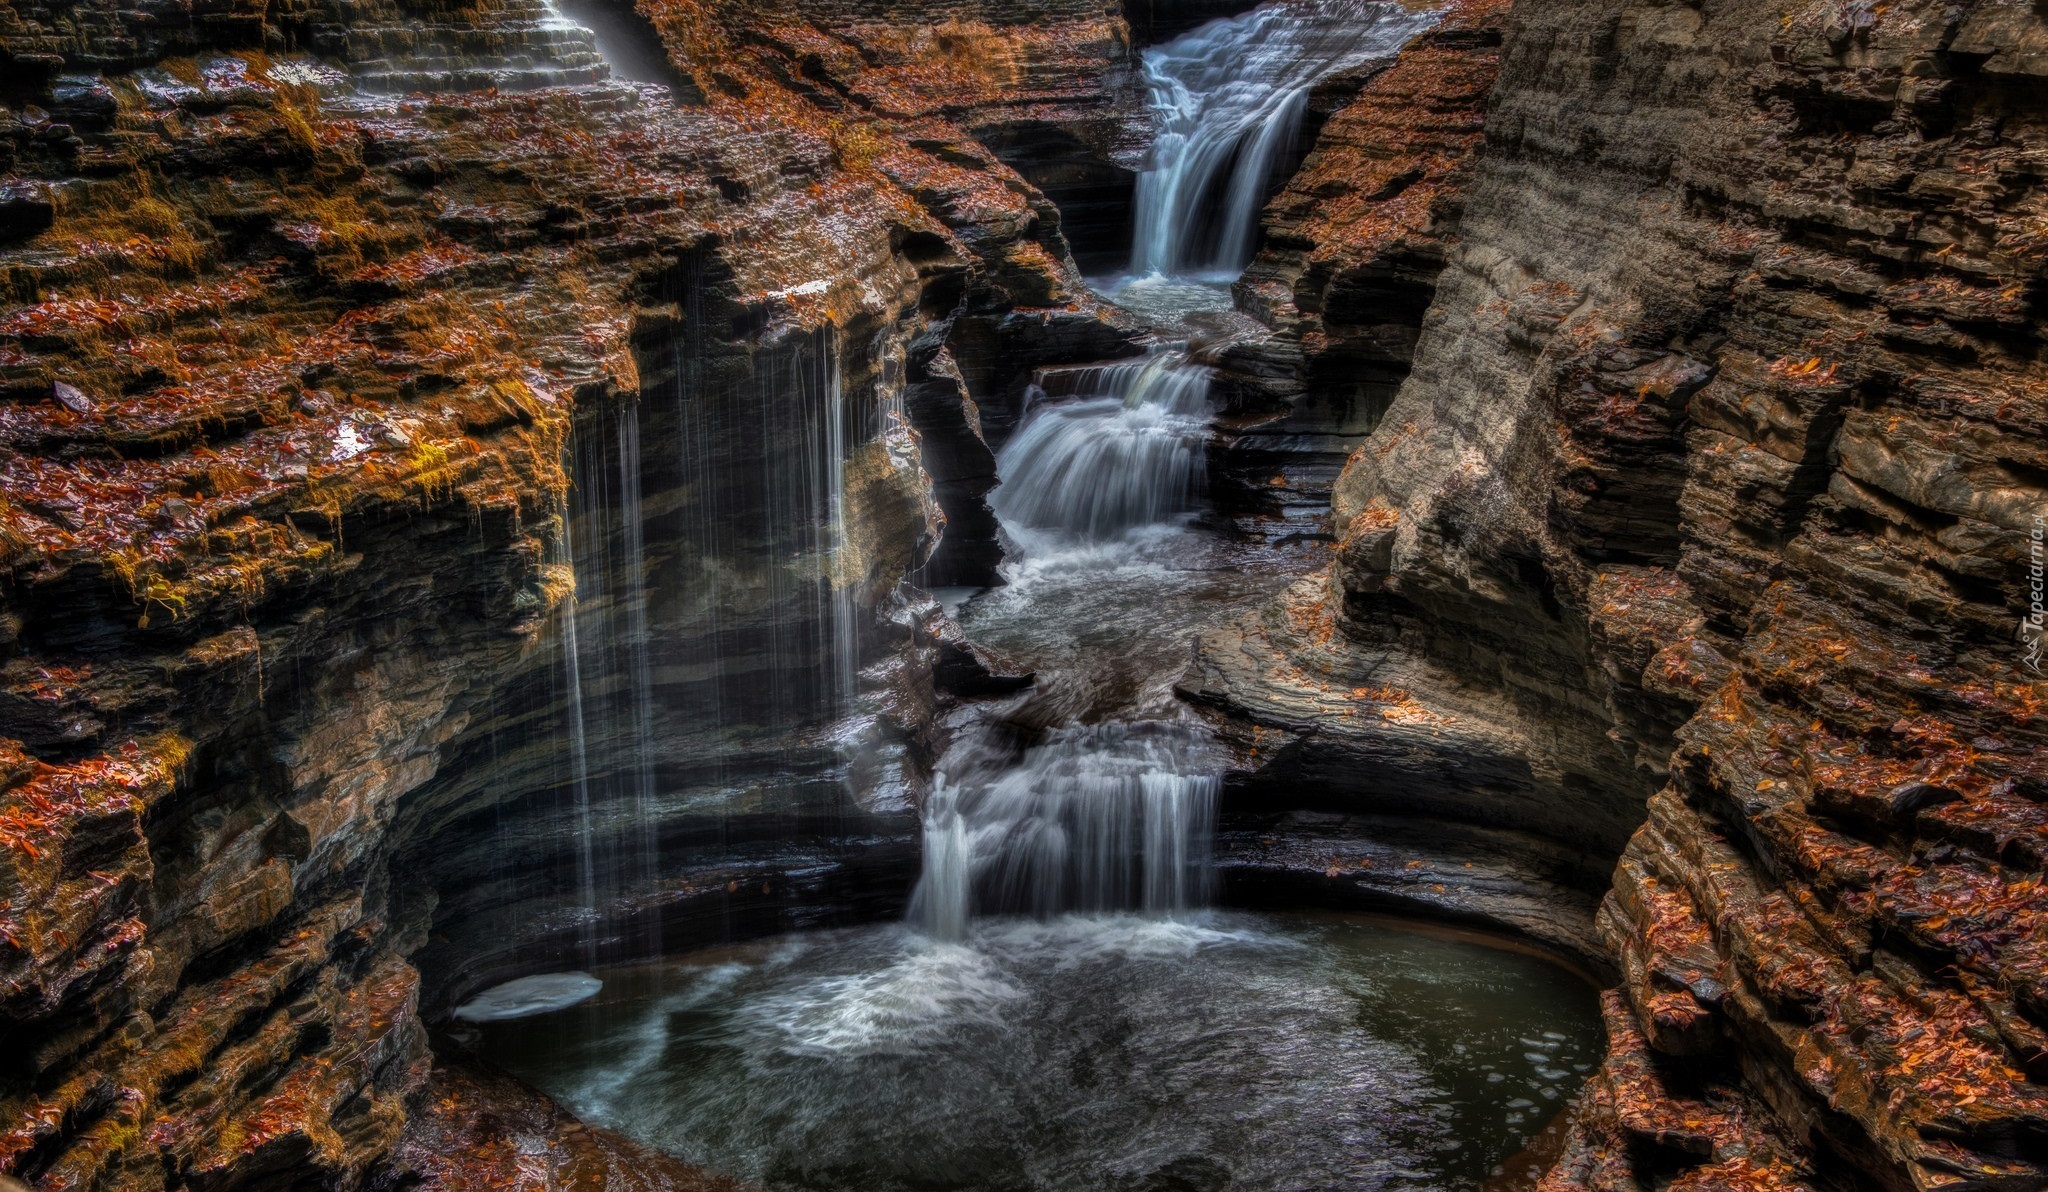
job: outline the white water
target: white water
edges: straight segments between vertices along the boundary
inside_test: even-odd
[[[1158,132],[1136,190],[1132,274],[1178,275],[1207,270],[1233,275],[1249,260],[1271,176],[1287,162],[1311,90],[1325,79],[1392,56],[1409,38],[1431,26],[1436,16],[1376,0],[1309,0],[1265,6],[1234,18],[1213,22],[1143,54],[1148,97]]]
[[[943,940],[963,940],[976,914],[1024,913],[1044,917],[1070,911],[1136,910],[1165,916],[1203,905],[1210,883],[1210,841],[1220,778],[1208,761],[1199,729],[1172,721],[1065,726],[1016,758],[993,728],[949,751],[936,780],[927,815],[923,877],[912,900],[911,918],[930,935]]]
[[[521,977],[490,988],[475,996],[454,1011],[453,1018],[474,1023],[505,1021],[547,1013],[576,1005],[596,995],[603,986],[602,980],[585,972],[562,972]]]
[[[974,727],[942,759],[926,810],[923,874],[912,901],[912,921],[940,941],[964,940],[978,914],[1138,911],[1165,917],[1202,905],[1210,880],[1210,839],[1221,779],[1200,725],[1157,702],[1171,677],[1118,673],[1107,684],[1078,670],[1040,674],[1038,690],[1010,710],[1018,719],[1054,725],[1020,752],[999,720]],[[1436,18],[1376,0],[1302,0],[1212,23],[1145,54],[1144,67],[1158,133],[1136,191],[1132,275],[1116,284],[1116,297],[1158,319],[1162,330],[1185,330],[1193,314],[1228,308],[1224,287],[1250,256],[1270,178],[1285,163],[1312,88],[1329,77],[1389,57]],[[1105,597],[1092,605],[1098,615],[1119,605],[1106,594],[1131,585],[1133,567],[1187,566],[1188,518],[1204,492],[1211,373],[1174,344],[1143,359],[1091,368],[1043,370],[1027,398],[1023,425],[997,457],[1002,482],[989,499],[1013,548],[1010,603],[1035,575],[1084,572]]]
[[[1129,912],[1168,917],[1203,905],[1211,882],[1210,841],[1221,777],[1203,728],[1177,711],[1162,684],[1134,674],[1118,676],[1115,714],[1105,720],[1083,714],[1101,687],[1095,676],[1064,668],[1041,672],[1037,689],[967,730],[945,753],[925,810],[924,869],[911,906],[911,921],[939,942],[967,940],[977,915]],[[1028,603],[1049,576],[1110,587],[1157,581],[1152,555],[1187,545],[1183,521],[1201,493],[1207,437],[1209,371],[1173,347],[1143,359],[1085,368],[1047,370],[1030,392],[1024,425],[998,457],[1003,481],[990,500],[1021,557],[1006,567],[1009,599]],[[1025,721],[1055,721],[1049,730],[1020,729],[1006,721],[1012,714]],[[1113,618],[1114,601],[1097,601],[1090,611]],[[1035,616],[1058,619],[1057,606],[1044,606]],[[1020,745],[1018,733],[1043,733]]]
[[[1028,397],[1024,426],[999,453],[998,470],[1004,481],[991,496],[991,505],[1013,538],[1042,540],[1022,542],[1027,551],[1047,538],[1096,542],[1161,522],[1192,508],[1202,489],[1209,413],[1209,369],[1190,363],[1182,352],[1172,349],[1142,360],[1063,372],[1040,379],[1073,395],[1061,402],[1035,386]]]
[[[1438,1192],[1481,1187],[1566,1100],[1600,1056],[1601,1030],[1592,991],[1536,957],[1345,922],[1206,912],[1177,919],[1116,915],[981,920],[961,943],[932,943],[894,924],[809,933],[604,973],[605,988],[582,1006],[545,1018],[482,1024],[484,1055],[556,1096],[581,1117],[756,1186],[800,1192],[954,1189],[958,1192],[1168,1192]]]

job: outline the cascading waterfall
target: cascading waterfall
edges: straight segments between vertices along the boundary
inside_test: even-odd
[[[1051,531],[1087,540],[1103,540],[1137,527],[1156,524],[1191,508],[1202,488],[1209,413],[1209,369],[1189,362],[1183,350],[1171,349],[1142,360],[1068,371],[1057,379],[1045,375],[1031,393],[1023,428],[1002,448],[997,467],[1004,480],[991,497],[992,507],[1010,531]],[[1058,402],[1047,395],[1048,384],[1072,396]]]
[[[1200,904],[1206,893],[1211,825],[1220,784],[1200,727],[1170,714],[1163,719],[1069,721],[1017,756],[1003,747],[1001,730],[987,725],[951,748],[939,768],[926,812],[924,870],[911,907],[913,921],[939,940],[963,939],[976,913],[1177,912]],[[1193,311],[1215,308],[1210,270],[1236,274],[1250,254],[1271,175],[1284,163],[1312,88],[1334,75],[1392,56],[1436,17],[1372,0],[1312,0],[1270,6],[1204,27],[1145,54],[1145,72],[1158,133],[1136,191],[1132,274],[1167,281],[1164,289],[1129,282],[1118,290],[1178,327]],[[1132,541],[1194,509],[1205,479],[1211,371],[1191,361],[1185,344],[1171,344],[1142,359],[1086,368],[1043,370],[1028,395],[1024,424],[997,457],[1001,482],[989,502],[1024,557],[1053,554],[1083,567],[1122,567],[1132,553],[1071,548]]]
[[[639,404],[623,405],[578,440],[574,497],[576,597],[563,629],[577,884],[593,925],[608,897],[658,873],[660,805],[656,734],[681,719],[713,740],[790,739],[788,774],[805,773],[790,726],[827,723],[851,710],[859,685],[858,578],[849,542],[846,463],[861,422],[846,409],[837,344],[825,332],[759,355],[752,390],[743,400],[709,399],[695,352],[676,344],[675,415],[685,514],[677,529],[684,549],[668,595],[690,605],[707,653],[662,664],[695,695],[655,688]],[[1006,767],[970,751],[948,761],[932,803],[922,912],[937,933],[957,937],[973,909],[1047,914],[1061,909],[1170,911],[1198,903],[1215,779],[1199,765],[1197,736],[1171,720],[1066,725]],[[1147,54],[1146,70],[1161,131],[1138,191],[1136,267],[1161,274],[1242,262],[1268,182],[1316,82],[1391,52],[1431,17],[1364,0],[1315,0],[1216,23]],[[1152,536],[1195,509],[1205,483],[1210,374],[1175,343],[1133,362],[1044,371],[1021,430],[1003,449],[993,508],[1026,555],[1089,558],[1089,548]],[[723,751],[714,747],[689,784],[724,791]]]
[[[1235,274],[1249,259],[1270,179],[1286,163],[1311,90],[1326,79],[1393,56],[1405,42],[1434,23],[1436,15],[1377,0],[1312,0],[1308,3],[1269,5],[1231,19],[1213,22],[1143,55],[1148,98],[1158,131],[1134,197],[1135,229],[1130,273],[1172,275],[1206,271]]]
[[[1182,718],[1063,724],[1018,756],[1001,724],[981,724],[946,752],[926,808],[923,873],[912,900],[911,919],[934,939],[961,941],[978,914],[1135,911],[1166,916],[1202,905],[1208,892],[1211,829],[1221,780],[1207,752],[1205,731]],[[1192,508],[1203,484],[1211,374],[1174,345],[1137,361],[1043,372],[1030,392],[1024,425],[998,456],[1003,482],[990,499],[1007,532],[1032,552],[1066,556],[1089,568],[1117,565],[1093,547],[1168,524]]]
[[[1003,748],[992,730],[950,751],[936,780],[927,816],[924,871],[910,909],[913,921],[936,939],[961,940],[975,914],[1140,911],[1158,916],[1193,909],[1207,898],[1210,874],[1210,838],[1221,777],[1206,764],[1199,728],[1174,722],[1113,723],[1064,727],[1017,759]]]

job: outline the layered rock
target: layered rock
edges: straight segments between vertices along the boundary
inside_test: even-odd
[[[443,1192],[482,1187],[602,1188],[615,1192],[748,1192],[747,1186],[726,1177],[714,1176],[616,1134],[584,1124],[546,1097],[512,1078],[456,1057],[436,1060],[412,1124],[391,1163],[374,1186]]]
[[[6,11],[5,259],[13,306],[0,344],[6,585],[0,874],[0,1167],[45,1187],[338,1187],[403,1176],[392,1157],[430,1075],[420,996],[439,1006],[495,974],[843,915],[886,913],[903,894],[918,777],[928,754],[935,609],[897,591],[941,531],[904,394],[945,371],[909,348],[963,306],[997,319],[1037,301],[1056,322],[1074,276],[1045,200],[951,124],[824,109],[728,45],[746,26],[669,30],[678,83],[377,99],[357,94],[350,76],[452,86],[587,69],[587,41],[531,39],[532,9],[409,9],[386,36],[382,9],[203,15],[185,23],[84,5]],[[829,726],[850,714],[870,745],[850,767]],[[763,855],[746,838],[796,822],[810,839]],[[582,1179],[573,1159],[542,1182]],[[710,808],[673,792],[711,787]],[[726,851],[690,851],[715,830]]]
[[[1261,250],[1236,284],[1236,306],[1268,330],[1230,345],[1220,354],[1225,408],[1214,470],[1218,504],[1248,527],[1277,522],[1263,531],[1323,534],[1332,486],[1349,453],[1374,429],[1407,372],[1446,249],[1456,234],[1472,152],[1481,140],[1484,106],[1498,71],[1498,49],[1508,6],[1505,0],[1467,0],[1445,8],[1436,26],[1403,49],[1398,58],[1363,81],[1337,79],[1312,106],[1339,105],[1314,128],[1310,153],[1263,212]]]
[[[2041,408],[2044,26],[2021,4],[1765,7],[1711,1],[1701,5],[1520,5],[1513,14],[1458,226],[1406,381],[1336,487],[1337,555],[1321,592],[1205,642],[1189,688],[1239,714],[1248,771],[1235,782],[1246,815],[1288,808],[1305,781],[1370,838],[1374,815],[1442,816],[1622,854],[1596,925],[1622,980],[1607,1002],[1612,1055],[1582,1100],[1549,1188],[2039,1188],[2045,1180],[2040,876],[2044,684],[2029,662],[2030,553],[2048,507]],[[1482,799],[1416,760],[1438,719],[1448,771],[1503,753],[1527,763],[1513,790]]]

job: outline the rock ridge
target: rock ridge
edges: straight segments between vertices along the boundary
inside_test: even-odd
[[[1505,26],[1480,149],[1464,163],[1461,208],[1404,381],[1334,488],[1334,560],[1319,590],[1299,589],[1251,622],[1205,637],[1185,687],[1231,715],[1246,761],[1233,781],[1247,822],[1284,813],[1305,780],[1369,842],[1386,808],[1594,844],[1587,862],[1618,858],[1593,925],[1619,977],[1605,1004],[1611,1055],[1578,1104],[1546,1189],[2032,1189],[2044,1186],[2041,964],[2042,679],[2027,663],[2030,552],[2048,509],[2040,418],[2044,120],[2042,14],[2028,5],[1766,5],[1519,3]],[[1430,772],[1423,724],[1443,730],[1442,766],[1502,756],[1526,769],[1490,806]],[[1299,326],[1279,287],[1299,253],[1279,237],[1242,296],[1280,327]],[[1477,688],[1499,708],[1479,718],[1501,744],[1481,749],[1460,728]],[[1433,898],[1377,883],[1422,909],[1458,910],[1455,882]]]

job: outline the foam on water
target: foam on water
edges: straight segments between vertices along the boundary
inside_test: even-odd
[[[718,1171],[782,1192],[948,1189],[958,1192],[1057,1192],[1085,1188],[1200,1188],[1220,1192],[1437,1192],[1472,1188],[1563,1104],[1600,1051],[1595,993],[1566,973],[1530,956],[1340,921],[1201,912],[1170,918],[1123,914],[978,919],[962,941],[938,943],[896,924],[818,933],[608,974],[602,999],[557,1015],[482,1027],[484,1054],[557,1096],[580,1114]]]
[[[784,1049],[796,1054],[828,1055],[909,1054],[941,1043],[964,1026],[1001,1026],[1003,1008],[1024,995],[983,950],[906,935],[901,953],[891,962],[875,970],[828,977],[798,986],[750,1005],[741,1017],[749,1032],[780,1039]]]
[[[454,1012],[455,1019],[475,1023],[511,1020],[555,1011],[576,1005],[596,995],[604,984],[600,979],[582,971],[525,976],[491,987],[467,1001]]]

